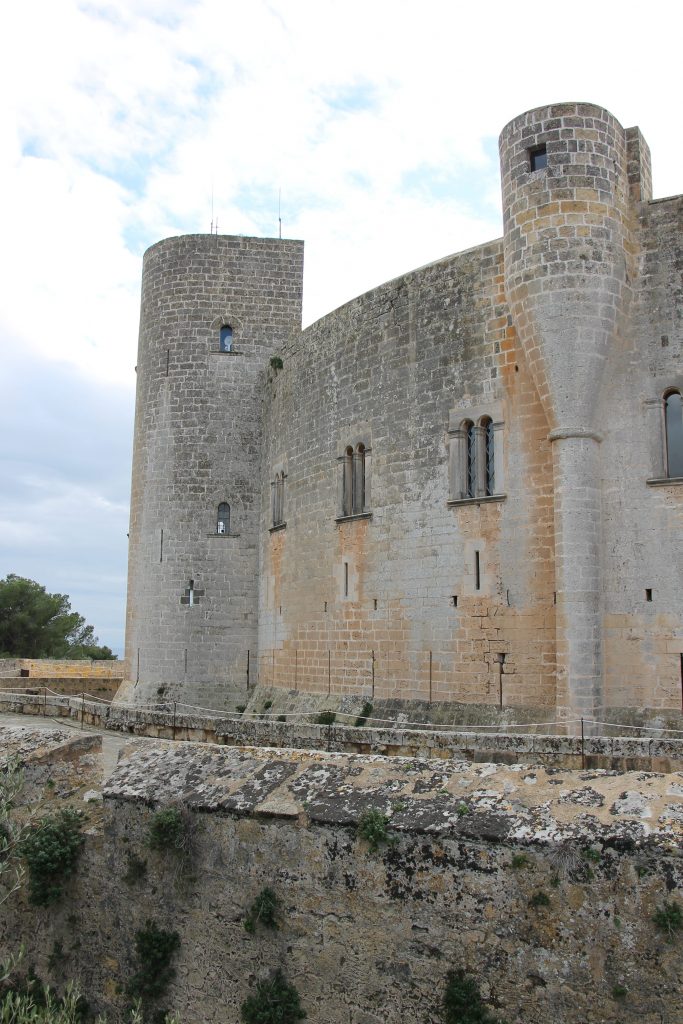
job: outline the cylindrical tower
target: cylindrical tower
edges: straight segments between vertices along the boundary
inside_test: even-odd
[[[257,621],[258,524],[260,503],[261,387],[269,358],[301,324],[303,245],[301,241],[206,235],[172,237],[153,246],[144,254],[130,524],[126,654],[129,678],[136,684],[131,691],[138,702],[170,698],[214,708],[232,707],[246,691],[248,651],[256,651]]]
[[[605,110],[586,103],[563,103],[535,109],[516,118],[505,127],[500,137],[504,222],[505,286],[513,321],[546,413],[553,447],[556,546],[558,705],[565,717],[591,714],[601,702],[600,599],[600,522],[598,400],[608,352],[620,334],[629,305],[629,263],[633,254],[626,133],[613,116]]]

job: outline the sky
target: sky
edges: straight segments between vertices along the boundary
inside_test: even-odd
[[[118,654],[123,652],[128,515],[141,262],[145,248],[168,235],[199,232],[277,236],[279,195],[283,236],[305,239],[304,325],[372,287],[425,263],[498,237],[502,232],[497,136],[508,120],[527,109],[555,101],[586,100],[608,108],[624,126],[639,125],[652,149],[655,198],[683,192],[680,65],[682,7],[653,0],[644,11],[615,3],[458,3],[454,0],[345,0],[26,0],[5,10],[0,41],[0,508],[0,578],[15,572],[71,597],[72,606]]]

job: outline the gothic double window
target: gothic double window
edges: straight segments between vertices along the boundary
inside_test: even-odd
[[[344,518],[359,515],[369,515],[369,461],[370,451],[362,441],[346,446],[338,460],[339,466],[339,501],[338,518]]]
[[[449,431],[453,446],[451,454],[451,500],[462,500],[493,496],[497,493],[496,470],[496,438],[494,424],[490,416],[480,416],[476,422],[471,419],[464,419],[457,429]]]

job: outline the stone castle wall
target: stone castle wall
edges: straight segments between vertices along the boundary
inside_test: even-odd
[[[302,243],[206,236],[169,239],[148,251],[144,272],[131,531],[126,699],[144,703],[161,696],[211,708],[243,705],[255,684],[299,693],[510,708],[543,721],[553,714],[571,731],[582,717],[604,720],[609,709],[671,713],[683,708],[683,485],[666,477],[662,398],[669,388],[683,388],[683,198],[652,201],[649,150],[638,129],[624,129],[609,112],[592,104],[570,103],[538,108],[513,119],[500,136],[505,237],[414,271],[369,292],[299,331]],[[214,512],[222,499],[233,503],[233,536],[216,536]],[[235,355],[217,353],[218,327],[235,325]]]
[[[624,130],[609,113],[589,104],[562,104],[529,112],[512,122],[501,135],[505,239],[443,260],[385,285],[321,319],[283,350],[284,370],[269,380],[265,410],[262,492],[259,683],[334,695],[354,692],[386,698],[447,700],[556,709],[561,718],[604,717],[608,707],[680,710],[683,691],[681,484],[651,481],[663,475],[662,393],[681,384],[683,339],[680,267],[683,260],[682,199],[650,203],[649,151],[637,130]],[[461,420],[485,415],[496,425],[497,493],[482,501],[455,501],[453,453]],[[340,456],[360,439],[369,452],[366,517],[341,518],[339,508]],[[277,467],[286,467],[285,528],[271,532],[270,485]],[[545,144],[550,166],[530,172],[529,150]],[[482,577],[475,587],[476,555]]]

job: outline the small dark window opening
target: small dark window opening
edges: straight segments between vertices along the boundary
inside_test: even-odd
[[[230,530],[230,507],[228,503],[220,503],[218,507],[217,524],[216,534],[229,534]]]
[[[480,555],[479,551],[475,551],[475,589],[480,590],[481,583],[480,568]]]
[[[458,607],[458,596],[456,595],[452,595],[452,603],[454,607]]]
[[[377,610],[378,606],[378,600],[375,598],[373,601],[374,606],[374,610]]]
[[[228,352],[232,350],[233,331],[232,327],[228,325],[225,325],[220,328],[220,352]]]
[[[547,152],[545,144],[529,150],[530,170],[533,172],[543,169],[547,167]]]
[[[651,588],[646,588],[645,592],[646,602],[652,602],[652,593],[653,593]]]
[[[347,597],[349,596],[349,566],[348,562],[344,562],[344,596]]]

